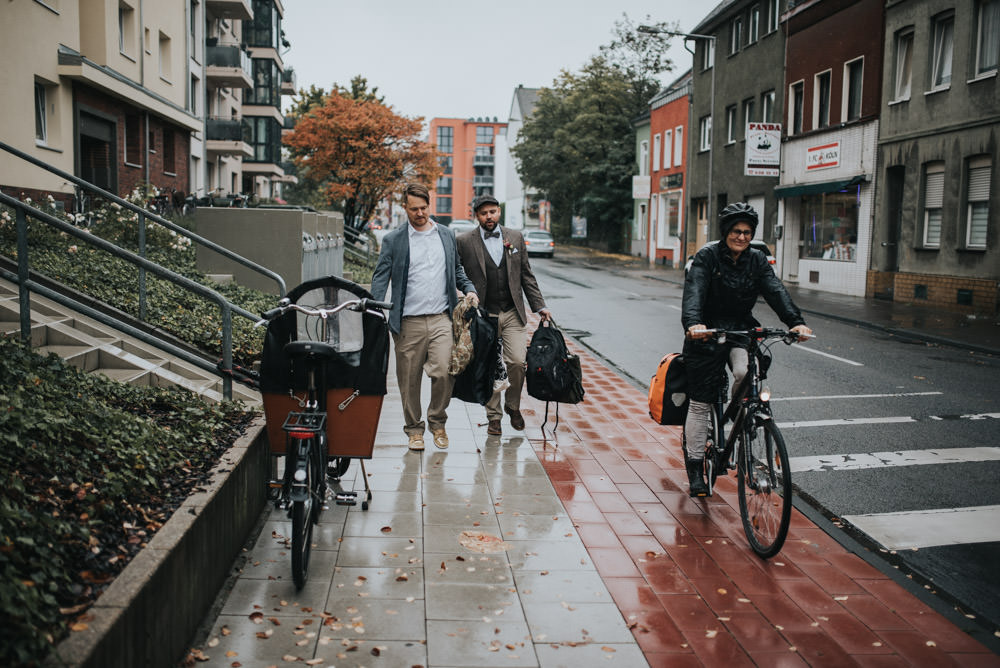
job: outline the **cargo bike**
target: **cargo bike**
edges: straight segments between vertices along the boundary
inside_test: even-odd
[[[392,305],[374,300],[366,289],[350,281],[332,275],[303,283],[290,291],[258,324],[266,327],[259,377],[271,457],[271,475],[268,481],[268,497],[277,508],[287,510],[291,523],[292,578],[298,590],[307,579],[313,529],[327,500],[328,478],[337,504],[356,505],[359,492],[342,488],[340,481],[354,459],[358,460],[364,485],[362,509],[367,511],[372,495],[363,462],[371,458],[386,387],[389,344],[387,313]]]

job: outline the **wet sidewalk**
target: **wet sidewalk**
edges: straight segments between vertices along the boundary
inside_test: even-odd
[[[513,432],[505,418],[503,437],[486,437],[483,408],[455,401],[449,410],[449,450],[407,451],[398,392],[391,376],[374,455],[366,467],[374,493],[370,509],[330,505],[316,530],[308,584],[297,593],[290,579],[289,524],[282,513],[272,511],[204,638],[196,639],[207,666],[539,666],[836,666],[1000,666],[1000,658],[892,579],[846,549],[796,510],[784,551],[769,561],[760,561],[747,546],[738,513],[734,479],[721,479],[712,500],[690,500],[680,454],[680,428],[657,426],[647,417],[646,397],[578,345],[569,344],[582,359],[587,397],[577,406],[561,406],[558,430],[553,434],[553,414],[542,437],[543,404],[525,397],[526,433]],[[343,485],[362,489],[355,461]]]

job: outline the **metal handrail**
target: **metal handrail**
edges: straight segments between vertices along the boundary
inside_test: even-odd
[[[245,258],[214,242],[198,235],[173,222],[71,174],[57,168],[0,141],[0,149],[29,162],[74,184],[130,210],[139,215],[139,255],[145,257],[145,221],[147,217],[175,232],[250,269],[276,281],[278,285],[279,297],[283,297],[287,290],[284,279],[274,271]],[[140,311],[144,316],[145,304],[145,272],[140,268]]]
[[[143,257],[36,208],[0,191],[0,202],[14,208],[16,212],[16,223],[18,266],[16,281],[19,287],[20,327],[22,341],[30,343],[31,334],[29,290],[33,288],[41,293],[36,282],[30,280],[30,270],[28,254],[27,225],[28,213],[37,220],[139,266],[140,272],[148,271],[215,302],[220,308],[222,320],[222,367],[223,395],[225,399],[232,399],[232,379],[224,371],[232,371],[232,313],[236,314],[255,322],[259,319],[256,315],[231,303],[223,296],[214,290],[163,267]],[[157,341],[149,341],[173,354],[172,347]],[[144,315],[140,315],[140,320],[145,320]]]

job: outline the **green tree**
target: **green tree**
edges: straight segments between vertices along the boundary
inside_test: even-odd
[[[586,216],[588,223],[588,240],[614,250],[621,250],[632,211],[631,178],[635,172],[633,119],[645,111],[660,85],[656,75],[673,67],[665,57],[668,41],[638,32],[625,14],[623,20],[616,22],[614,39],[576,73],[563,71],[550,87],[541,89],[533,114],[525,123],[513,152],[519,162],[519,172],[524,182],[543,192],[552,205],[554,233],[560,237],[568,237],[572,215]]]

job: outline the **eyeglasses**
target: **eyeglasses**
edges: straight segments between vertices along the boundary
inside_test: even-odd
[[[730,236],[737,237],[744,237],[751,238],[753,234],[753,230],[745,229],[740,229],[738,230],[734,229],[729,232]]]

